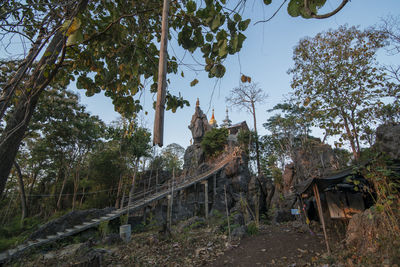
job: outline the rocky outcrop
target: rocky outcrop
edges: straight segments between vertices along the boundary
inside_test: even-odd
[[[369,209],[361,213],[357,214],[353,216],[348,225],[346,235],[346,245],[350,247],[356,247],[360,254],[373,253],[377,251],[379,245],[377,239],[379,236],[379,229],[384,226],[382,222],[382,215],[378,214]]]
[[[206,116],[201,109],[199,105],[198,100],[196,104],[195,112],[192,116],[191,122],[188,128],[191,130],[193,139],[193,144],[200,144],[202,139],[204,135],[207,131],[211,130],[211,126],[209,124]]]
[[[282,193],[285,195],[291,193],[292,191],[291,189],[294,184],[295,176],[295,167],[293,163],[289,163],[291,164],[286,165],[284,171],[282,175],[283,186]]]
[[[183,172],[183,176],[186,176],[195,175],[196,172],[198,172],[198,168],[201,164],[205,162],[205,154],[203,150],[198,143],[190,146],[185,150],[184,159]]]
[[[386,154],[392,158],[396,160],[400,160],[400,124],[393,125],[387,124],[386,125],[382,125],[377,128],[376,133],[376,146],[378,150]]]
[[[339,163],[333,150],[330,145],[322,143],[317,139],[315,140],[310,140],[308,144],[303,147],[296,150],[294,154],[294,158],[293,175],[292,181],[296,184],[305,180],[309,178],[316,178],[326,176],[334,170],[340,169]]]

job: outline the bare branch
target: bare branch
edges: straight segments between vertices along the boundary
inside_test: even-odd
[[[279,7],[273,14],[272,16],[265,20],[258,21],[253,24],[256,25],[256,24],[270,21],[272,18],[276,16],[276,15],[287,1],[288,0],[284,0],[282,4]]]

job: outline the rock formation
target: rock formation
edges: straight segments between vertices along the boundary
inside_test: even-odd
[[[386,154],[391,157],[391,158],[396,160],[400,160],[400,124],[394,125],[390,125],[386,124],[378,127],[376,131],[376,145],[379,151],[380,151]]]
[[[192,116],[191,122],[188,128],[191,130],[193,138],[193,145],[200,144],[203,137],[205,133],[211,129],[211,127],[209,124],[206,116],[201,109],[199,105],[199,100],[197,99],[195,110],[195,112]]]

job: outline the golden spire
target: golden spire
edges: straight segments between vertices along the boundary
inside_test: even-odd
[[[199,98],[197,98],[196,105],[196,107],[199,107]]]
[[[209,123],[212,127],[216,127],[217,125],[217,123],[215,119],[214,112],[214,108],[212,111],[212,116],[209,122]]]

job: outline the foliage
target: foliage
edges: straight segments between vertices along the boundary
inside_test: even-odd
[[[205,153],[209,156],[214,156],[223,152],[224,148],[227,143],[228,134],[228,130],[225,128],[213,128],[205,134],[202,141],[201,142],[201,146]]]
[[[33,218],[26,218],[23,225],[18,221],[20,220],[19,216],[15,216],[7,223],[3,224],[0,228],[0,251],[3,251],[19,244],[26,240],[26,239],[40,223],[43,223],[42,219],[37,217]]]
[[[373,121],[375,110],[382,106],[381,98],[387,96],[389,91],[387,80],[381,69],[377,67],[375,56],[378,49],[385,45],[386,35],[378,31],[372,30],[366,30],[362,31],[354,27],[341,26],[336,30],[330,30],[324,33],[319,33],[314,38],[303,38],[295,48],[293,57],[294,67],[287,72],[293,75],[291,85],[298,99],[297,104],[309,108],[307,111],[315,124],[326,131],[327,135],[339,135],[339,146],[345,141],[349,141],[355,160],[359,157],[361,147],[360,138],[364,124]]]
[[[110,221],[104,221],[99,223],[98,230],[100,234],[100,236],[104,238],[105,237],[110,233],[109,222]]]
[[[166,169],[171,174],[174,170],[176,175],[177,174],[178,174],[182,168],[183,164],[183,157],[185,150],[183,147],[178,144],[174,143],[172,143],[165,147],[162,152],[162,156],[164,160]]]
[[[267,122],[262,125],[272,134],[263,136],[261,140],[261,149],[264,159],[266,157],[269,168],[273,166],[278,167],[278,161],[282,169],[288,159],[294,161],[294,154],[296,148],[304,146],[307,141],[311,125],[310,119],[307,115],[307,109],[304,107],[297,107],[291,100],[282,104],[278,104],[267,112],[272,112],[279,111],[281,112],[268,118]]]
[[[253,221],[252,221],[247,225],[246,232],[249,236],[252,236],[258,234],[259,230],[256,223]]]

